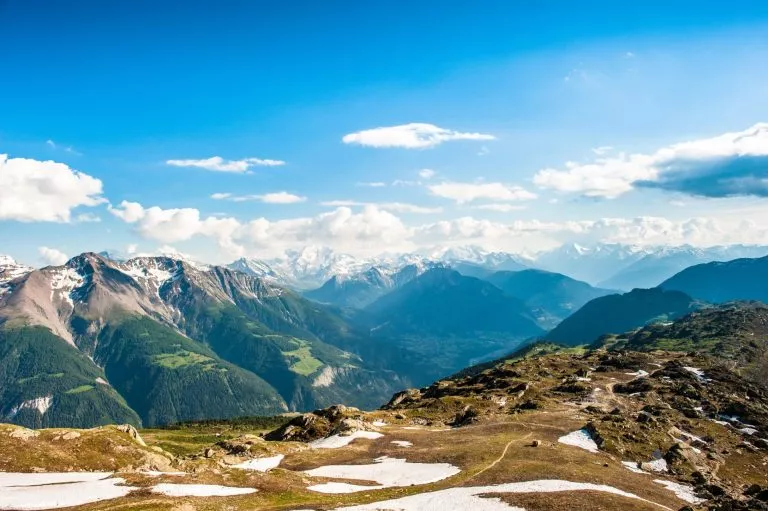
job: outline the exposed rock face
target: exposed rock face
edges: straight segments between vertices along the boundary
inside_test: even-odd
[[[128,424],[124,424],[126,425],[122,425],[114,426],[117,430],[127,434],[137,443],[142,446],[146,447],[146,444],[136,429],[136,428]]]
[[[330,407],[297,416],[287,424],[265,435],[266,440],[309,442],[335,434],[344,435],[363,430],[374,431],[378,429],[372,424],[364,420],[364,413],[357,408],[335,405]]]
[[[18,427],[12,431],[9,435],[12,438],[23,440],[28,440],[37,437],[40,433],[37,431],[21,427]]]

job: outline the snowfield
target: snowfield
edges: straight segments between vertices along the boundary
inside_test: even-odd
[[[360,438],[373,440],[383,437],[384,435],[377,432],[363,431],[355,431],[354,433],[345,436],[339,435],[333,435],[329,437],[317,440],[309,443],[309,447],[317,449],[334,449],[343,447],[348,445],[356,439]]]
[[[410,463],[403,459],[383,457],[375,459],[375,463],[366,465],[330,465],[304,472],[309,476],[369,481],[378,483],[378,486],[367,486],[342,483],[327,483],[311,486],[307,489],[322,493],[350,493],[359,491],[426,484],[442,480],[459,473],[461,469],[446,463]]]
[[[598,447],[588,431],[585,429],[580,429],[582,430],[575,431],[559,438],[557,442],[581,448],[594,453],[599,451]]]
[[[686,502],[693,504],[698,504],[706,500],[698,497],[693,493],[693,488],[687,485],[676,483],[671,481],[656,479],[654,482],[662,485],[669,490],[675,493],[678,498]]]
[[[649,503],[664,509],[670,509],[635,495],[610,486],[587,483],[579,483],[561,480],[538,480],[532,481],[486,486],[453,488],[374,503],[348,507],[337,508],[336,511],[486,511],[526,511],[521,508],[509,505],[497,498],[485,498],[480,495],[498,493],[546,493],[572,491],[594,491],[613,494]]]
[[[112,473],[90,472],[88,473],[0,473],[0,509],[5,510],[27,511],[53,509],[71,507],[125,496],[135,488],[121,485],[125,482],[123,478],[110,478]]]
[[[266,472],[279,466],[285,455],[280,454],[275,456],[253,459],[247,461],[233,466],[233,468],[262,472]]]

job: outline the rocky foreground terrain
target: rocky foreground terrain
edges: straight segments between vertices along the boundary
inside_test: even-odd
[[[136,430],[130,427],[108,427],[86,430],[30,430],[15,426],[0,426],[0,476],[0,509],[42,509],[53,508],[192,511],[213,509],[316,510],[547,510],[768,509],[768,394],[763,386],[742,378],[717,359],[696,353],[616,351],[537,347],[517,359],[473,369],[425,388],[402,391],[380,410],[371,412],[337,406],[305,414],[267,419],[187,424],[165,429]]]

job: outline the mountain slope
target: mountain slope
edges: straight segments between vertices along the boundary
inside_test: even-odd
[[[426,262],[421,261],[400,267],[375,266],[365,271],[350,275],[337,275],[328,280],[323,286],[317,289],[305,292],[304,296],[316,301],[342,307],[363,308],[388,292],[409,282],[429,269],[440,266],[440,263]]]
[[[768,388],[768,306],[755,302],[749,303],[739,302],[693,312],[671,323],[649,325],[636,331],[626,333],[608,341],[612,349],[628,349],[638,351],[664,350],[669,351],[705,353],[726,361],[730,369]]]
[[[73,427],[86,427],[116,423],[140,424],[139,416],[109,384],[103,371],[90,358],[53,334],[47,328],[38,326],[5,325],[0,327],[0,420],[36,428],[66,425]]]
[[[75,349],[92,358],[107,371],[110,380],[147,424],[196,418],[279,412],[290,408],[303,409],[325,406],[344,398],[364,407],[377,406],[402,382],[383,364],[372,365],[351,351],[366,337],[332,312],[293,293],[248,275],[219,267],[202,267],[166,257],[141,257],[121,263],[93,254],[84,254],[69,261],[65,266],[39,269],[9,283],[8,291],[0,299],[0,323],[44,327]],[[200,400],[200,391],[214,401]]]
[[[700,299],[716,303],[720,303],[737,300],[755,300],[768,302],[768,257],[752,259],[738,259],[727,262],[715,262],[694,266],[686,269],[660,284],[660,288],[670,290],[678,290]]]
[[[685,293],[654,288],[646,290],[637,289],[625,294],[617,294],[600,297],[589,302],[544,336],[547,340],[570,346],[594,342],[600,336],[611,333],[620,333],[643,326],[653,321],[669,321],[680,317],[700,307],[699,303]]]
[[[584,282],[578,281],[564,275],[540,270],[525,270],[516,272],[497,272],[484,279],[494,284],[508,295],[520,300],[536,314],[538,320],[541,325],[553,326],[594,298],[611,294],[611,290],[595,288]]]
[[[505,295],[501,290],[489,283],[472,277],[466,277],[453,270],[438,268],[429,271],[402,287],[374,302],[365,310],[380,320],[386,322],[385,329],[400,331],[417,331],[448,334],[461,334],[475,331],[506,332],[525,337],[542,332],[532,319],[528,310],[520,300]]]
[[[664,247],[646,255],[606,280],[599,284],[603,287],[614,289],[630,290],[636,288],[647,288],[654,287],[690,266],[716,261],[729,261],[737,258],[763,256],[768,252],[767,247],[755,247],[738,245],[721,247],[699,248],[685,245],[678,247]]]

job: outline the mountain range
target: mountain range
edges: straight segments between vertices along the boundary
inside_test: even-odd
[[[114,422],[151,425],[203,418],[269,414],[293,410],[307,410],[339,402],[367,408],[377,406],[397,388],[423,385],[473,364],[493,359],[539,338],[573,346],[592,343],[603,337],[671,321],[729,300],[767,300],[763,284],[768,273],[768,257],[692,266],[652,289],[637,289],[624,294],[596,287],[561,274],[534,269],[491,271],[482,278],[463,274],[448,263],[406,257],[354,273],[351,265],[317,289],[302,294],[276,284],[274,278],[167,257],[139,257],[122,261],[87,252],[71,259],[64,265],[33,269],[0,257],[0,416],[5,420],[36,427],[56,425],[90,426]],[[521,265],[518,261],[495,254],[484,265]]]
[[[497,271],[518,271],[528,269],[539,269],[562,274],[601,288],[628,291],[637,288],[650,288],[658,285],[678,272],[692,265],[716,261],[726,261],[738,258],[754,258],[768,255],[768,247],[736,245],[699,248],[686,245],[678,246],[644,246],[600,243],[589,246],[571,243],[537,254],[516,254],[488,251],[476,246],[440,248],[417,253],[360,258],[338,253],[326,247],[310,246],[300,250],[286,252],[282,257],[269,259],[242,258],[230,264],[230,268],[270,280],[279,285],[303,291],[314,290],[321,287],[334,277],[347,278],[364,273],[372,268],[377,268],[384,273],[390,274],[407,265],[444,264],[468,276],[484,278]]]

